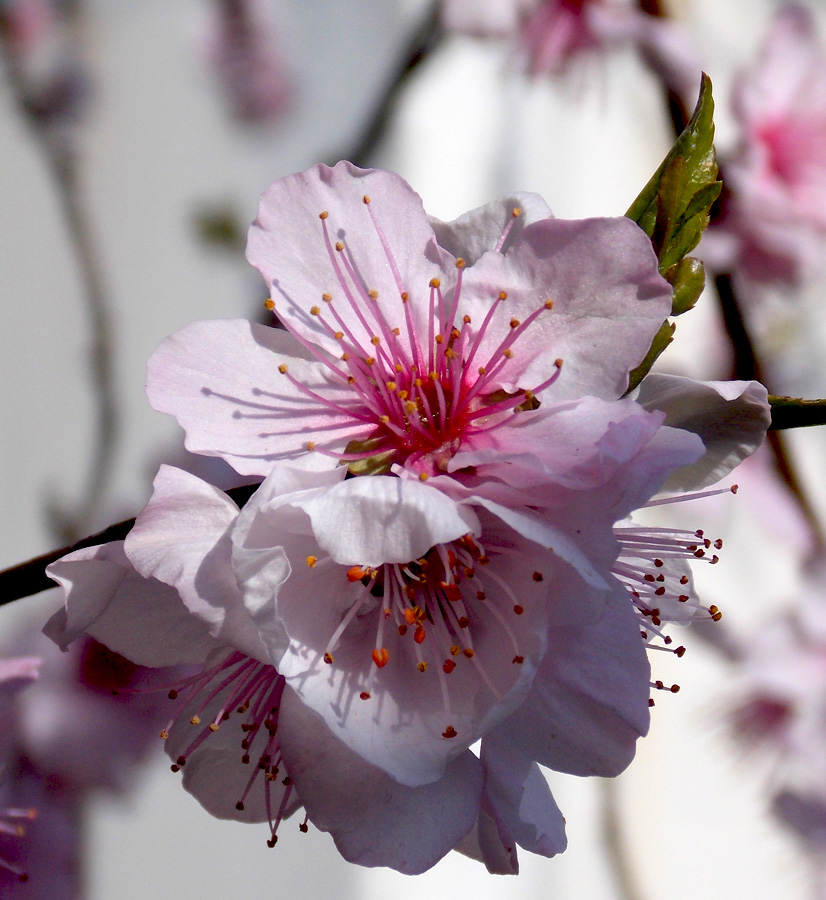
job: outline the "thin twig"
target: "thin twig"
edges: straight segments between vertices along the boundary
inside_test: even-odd
[[[47,115],[39,114],[32,101],[23,70],[14,53],[0,41],[0,59],[17,108],[42,154],[54,183],[74,255],[76,259],[88,311],[92,336],[90,351],[92,388],[97,400],[95,439],[93,452],[80,502],[72,514],[60,513],[59,536],[68,541],[87,531],[94,519],[109,483],[112,473],[114,452],[119,426],[119,418],[115,390],[110,318],[107,299],[89,220],[83,201],[76,152],[68,145],[65,129],[73,127],[70,123],[54,123]]]
[[[346,159],[361,167],[369,164],[371,156],[383,138],[388,127],[397,98],[412,73],[430,56],[440,43],[444,35],[440,20],[440,0],[434,0],[401,54],[400,59],[363,130],[355,145],[347,153],[329,161],[333,163],[341,159]]]
[[[620,799],[617,779],[600,779],[600,804],[602,837],[616,880],[616,886],[623,900],[644,900],[645,896],[641,890],[634,873],[623,836],[624,826],[620,810]]]

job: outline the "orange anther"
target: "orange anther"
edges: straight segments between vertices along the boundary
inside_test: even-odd
[[[378,668],[383,668],[387,663],[389,658],[389,654],[386,648],[381,648],[372,650],[371,657]]]

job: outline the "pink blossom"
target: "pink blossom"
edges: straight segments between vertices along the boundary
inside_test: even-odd
[[[725,178],[730,194],[722,225],[722,234],[713,236],[719,244],[710,244],[710,261],[718,267],[734,265],[752,279],[798,284],[820,269],[826,233],[826,56],[811,13],[801,6],[787,6],[776,15],[755,65],[741,76],[735,96],[735,112],[742,130],[741,145],[734,159],[725,166]]]
[[[443,0],[443,22],[448,30],[480,37],[510,38],[528,73],[534,77],[547,74],[558,75],[567,71],[575,60],[613,48],[628,45],[637,47],[649,65],[664,78],[666,85],[683,94],[696,90],[701,67],[683,32],[674,23],[643,13],[632,3],[603,0]]]
[[[243,474],[266,476],[274,461],[309,455],[312,468],[331,468],[343,461],[380,460],[385,472],[395,463],[423,477],[453,469],[452,459],[465,450],[524,441],[525,431],[517,427],[526,406],[574,403],[585,394],[611,401],[625,393],[629,371],[641,360],[670,308],[670,287],[660,278],[648,238],[628,219],[557,220],[537,195],[514,195],[447,223],[428,219],[419,198],[398,175],[340,164],[331,170],[323,166],[277,181],[264,195],[249,237],[248,257],[264,273],[283,331],[239,321],[196,322],[166,340],[150,360],[146,392],[155,407],[176,416],[187,433],[187,447],[194,452],[221,456]]]
[[[185,785],[214,816],[270,824],[270,844],[274,844],[281,821],[303,804],[315,824],[330,831],[345,858],[368,865],[388,865],[410,873],[431,867],[472,827],[483,781],[477,760],[467,751],[447,764],[444,776],[418,788],[404,787],[356,755],[298,700],[271,661],[283,641],[270,599],[258,585],[243,593],[233,579],[231,530],[239,509],[219,491],[180,471],[161,469],[154,497],[126,542],[75,552],[52,566],[50,572],[64,587],[68,604],[50,623],[48,631],[64,647],[85,630],[141,665],[195,667],[189,677],[174,676],[169,693],[175,700],[164,736],[174,770],[182,772]],[[134,569],[130,556],[137,561],[144,575]]]
[[[225,459],[241,474],[265,478],[241,511],[221,491],[184,472],[162,467],[151,499],[124,543],[76,552],[49,568],[68,600],[48,630],[63,647],[85,631],[142,666],[195,665],[193,676],[172,686],[179,703],[166,734],[168,751],[187,786],[213,815],[269,823],[273,843],[281,820],[303,804],[310,821],[331,833],[347,860],[423,872],[455,845],[495,871],[517,871],[516,846],[551,856],[566,846],[562,819],[537,764],[580,775],[615,775],[627,766],[647,725],[651,682],[645,646],[670,642],[661,625],[711,614],[692,597],[687,561],[713,550],[702,534],[642,529],[626,519],[666,485],[673,490],[715,482],[757,447],[769,422],[764,388],[751,384],[708,384],[652,378],[626,398],[628,378],[670,310],[670,287],[660,278],[649,240],[629,219],[556,220],[537,195],[515,195],[446,223],[426,217],[420,200],[397,175],[340,164],[281,179],[266,192],[250,233],[248,256],[263,272],[284,330],[236,322],[196,322],[165,341],[150,361],[147,389],[153,405],[178,417],[192,451]],[[482,738],[480,759],[468,749]]]

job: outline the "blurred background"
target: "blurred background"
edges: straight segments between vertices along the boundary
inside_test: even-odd
[[[396,170],[422,195],[427,211],[445,220],[515,189],[539,192],[558,216],[622,215],[674,140],[661,84],[631,45],[583,56],[560,73],[527,79],[508,41],[446,33],[398,88],[374,146],[362,149],[373,114],[432,14],[430,0],[269,0],[242,4],[188,0],[0,2],[0,13],[23,31],[5,34],[6,77],[0,79],[0,535],[0,567],[9,566],[136,513],[149,495],[159,462],[186,463],[179,426],[149,407],[143,393],[145,361],[163,337],[196,318],[263,317],[264,285],[243,257],[243,239],[261,192],[275,178],[342,157]],[[569,850],[553,861],[523,853],[519,878],[499,878],[454,853],[419,878],[354,867],[341,860],[327,835],[286,822],[275,849],[266,848],[267,829],[211,819],[180,787],[157,741],[143,766],[124,765],[128,790],[92,790],[75,827],[85,835],[83,875],[88,900],[231,897],[260,898],[515,897],[637,899],[819,897],[823,879],[818,853],[769,813],[780,764],[776,753],[753,753],[732,738],[732,714],[748,689],[740,668],[707,638],[685,632],[686,658],[657,660],[656,677],[682,685],[680,694],[658,696],[650,732],[630,769],[613,783],[548,774],[568,823]],[[758,463],[743,471],[739,496],[683,505],[673,521],[713,531],[727,542],[719,567],[697,573],[704,600],[722,607],[728,633],[747,637],[789,605],[804,580],[800,564],[810,549],[800,511]],[[682,0],[667,7],[715,85],[719,149],[733,154],[741,137],[731,103],[736,74],[754,60],[778,4],[759,0]],[[822,282],[814,279],[763,292],[756,328],[765,340],[770,392],[824,396]],[[663,361],[671,370],[702,378],[728,377],[732,360],[713,295],[679,323],[677,340]],[[37,629],[59,602],[51,593],[0,609],[0,645],[5,655],[34,652],[20,628]],[[817,514],[826,511],[823,437],[815,432],[789,435],[789,451]],[[826,37],[826,9],[815,1],[809,6]],[[28,106],[21,106],[21,71],[29,87]]]

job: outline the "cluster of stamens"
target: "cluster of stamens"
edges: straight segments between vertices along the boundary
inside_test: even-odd
[[[198,748],[234,716],[238,717],[242,738],[240,742],[240,762],[251,769],[248,781],[236,804],[237,811],[244,811],[246,798],[257,783],[263,788],[265,804],[270,831],[269,846],[275,846],[279,826],[290,806],[292,786],[289,776],[284,772],[277,736],[279,709],[285,681],[275,668],[236,651],[199,673],[175,684],[169,691],[169,699],[179,701],[179,711],[195,705],[188,722],[195,730],[191,741],[171,766],[173,772],[179,772]],[[273,805],[271,793],[276,785],[281,793],[277,808]],[[167,740],[175,717],[161,733],[161,738]],[[306,820],[300,825],[301,831],[307,831]]]
[[[642,638],[648,649],[666,651],[680,658],[687,652],[685,646],[672,647],[673,639],[664,629],[668,623],[685,623],[706,619],[716,622],[722,618],[722,613],[716,605],[703,606],[694,594],[687,564],[699,561],[714,565],[720,560],[716,552],[723,548],[722,540],[708,538],[702,530],[693,531],[620,524],[613,530],[620,544],[620,553],[611,571],[625,584],[640,624]],[[657,505],[737,490],[736,485],[731,488],[655,501],[647,505]],[[652,688],[676,693],[680,689],[678,684],[668,685],[658,680],[651,683]]]
[[[37,811],[32,808],[6,808],[0,810],[0,834],[20,838],[24,836],[26,829],[25,823],[34,820],[37,816]],[[0,855],[0,869],[5,869],[17,878],[21,882],[27,882],[28,874],[22,869]]]
[[[391,653],[387,646],[388,629],[393,629],[400,638],[409,642],[416,668],[421,674],[436,669],[441,686],[446,722],[450,722],[451,710],[447,679],[458,665],[472,665],[495,697],[501,700],[502,686],[494,684],[478,656],[473,637],[474,626],[487,618],[493,620],[510,642],[513,664],[520,665],[525,661],[517,638],[509,623],[509,616],[522,616],[525,610],[509,586],[490,568],[491,559],[477,540],[467,534],[452,543],[436,545],[422,557],[405,564],[385,564],[377,568],[356,565],[343,570],[347,581],[362,587],[330,638],[322,656],[324,663],[334,665],[334,652],[346,630],[357,618],[373,615],[377,622],[369,674],[360,694],[361,700],[371,700],[376,673],[391,662]],[[455,726],[447,723],[441,735],[448,740],[457,736]],[[307,563],[312,569],[330,560],[307,557]],[[532,575],[535,581],[543,581],[543,574],[535,570]]]
[[[494,294],[481,326],[474,328],[469,315],[458,316],[465,260],[456,259],[457,276],[452,291],[443,292],[441,279],[433,277],[427,286],[428,334],[417,333],[410,307],[411,296],[388,244],[370,208],[370,197],[363,198],[398,289],[400,322],[388,322],[377,300],[379,294],[365,283],[343,240],[334,241],[329,233],[327,212],[320,212],[324,240],[337,285],[336,294],[324,291],[319,304],[283,317],[282,322],[330,372],[336,382],[350,385],[354,399],[345,406],[332,402],[294,377],[285,362],[278,369],[307,398],[364,425],[363,437],[351,442],[343,455],[314,440],[307,443],[306,449],[331,455],[349,464],[358,475],[360,461],[371,460],[371,472],[388,471],[392,463],[404,463],[424,477],[443,470],[463,439],[476,433],[500,427],[520,412],[538,406],[536,395],[555,382],[563,361],[557,359],[554,373],[542,383],[507,394],[497,388],[498,380],[515,352],[515,345],[540,316],[554,307],[548,298],[523,320],[512,318],[494,351],[481,353],[481,347],[496,313],[507,300],[506,290]],[[292,328],[290,319],[295,315],[312,317],[341,348],[340,357],[334,361]],[[341,302],[358,318],[363,334],[358,336],[338,311]],[[521,211],[516,208],[497,245],[502,246]],[[268,300],[267,307],[275,310],[275,300]]]

